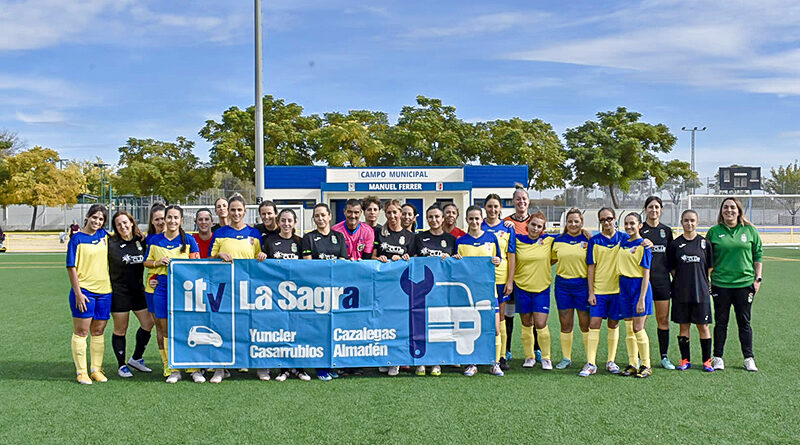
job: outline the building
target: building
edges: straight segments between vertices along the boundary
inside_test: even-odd
[[[324,202],[331,206],[334,222],[344,220],[344,205],[347,199],[353,198],[360,199],[368,195],[375,195],[383,200],[394,199],[413,204],[419,212],[417,227],[428,228],[424,218],[425,209],[435,203],[454,202],[460,209],[459,226],[464,226],[464,210],[471,204],[482,205],[486,195],[496,192],[503,200],[503,216],[513,212],[512,197],[516,184],[528,184],[528,166],[474,166],[469,165],[461,167],[335,167],[313,166],[265,166],[265,190],[264,198],[274,201],[279,208],[288,205],[303,207],[304,231],[313,228],[311,213],[315,203]]]

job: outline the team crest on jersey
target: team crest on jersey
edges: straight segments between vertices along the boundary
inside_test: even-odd
[[[400,236],[399,241],[400,244],[405,244],[405,238],[404,236]]]
[[[440,243],[443,248],[447,247],[447,243],[446,240],[442,239]]]
[[[487,252],[492,253],[492,250],[493,244],[489,243],[484,243],[484,247],[486,248]]]
[[[639,246],[633,246],[631,250],[631,253],[634,254],[635,254],[638,247]]]
[[[544,243],[544,239],[540,237],[537,241],[537,242],[539,245],[543,245]]]
[[[741,236],[741,241],[743,242],[747,242],[747,238],[746,234],[743,233]]]
[[[588,242],[582,241],[581,243],[580,241],[581,248],[585,250],[588,248]]]
[[[249,236],[248,235],[248,240],[250,244],[250,245],[254,245],[254,238]]]
[[[365,245],[363,243],[359,243],[357,246],[357,250],[360,252],[363,252]]]
[[[706,247],[706,241],[707,240],[703,239],[701,241],[701,249],[703,249],[703,251]]]
[[[143,250],[142,246],[139,240],[138,242],[137,240],[136,245],[138,250],[141,251]]]
[[[332,244],[338,244],[338,241],[336,237],[334,237],[336,236],[332,237]]]
[[[661,238],[665,238],[666,236],[665,230],[663,229],[661,229],[660,232],[660,236]]]
[[[297,253],[297,246],[294,242],[291,246],[291,250],[293,253]]]

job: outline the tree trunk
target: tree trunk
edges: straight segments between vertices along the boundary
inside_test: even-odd
[[[620,206],[615,193],[615,188],[613,184],[608,186],[609,188],[609,192],[611,196],[612,201],[612,205],[614,209],[618,209]]]
[[[31,226],[30,230],[33,231],[35,230],[35,224],[37,213],[38,207],[39,206],[35,205],[33,207],[33,214],[31,222]]]

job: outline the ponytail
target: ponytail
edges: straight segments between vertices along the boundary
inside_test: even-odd
[[[185,254],[187,247],[186,240],[186,236],[187,236],[183,228],[179,226],[179,231],[181,242],[181,248],[180,252]]]

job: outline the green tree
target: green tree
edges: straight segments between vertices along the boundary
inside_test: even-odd
[[[659,159],[658,153],[670,153],[676,141],[666,125],[660,124],[654,125],[639,121],[641,114],[629,111],[623,107],[618,107],[616,111],[598,112],[596,121],[587,121],[582,125],[565,131],[568,158],[573,159],[572,167],[575,183],[588,187],[595,185],[608,186],[614,207],[620,207],[616,194],[616,189],[629,190],[631,181],[643,178],[647,175],[653,177],[659,187],[668,179],[667,163]]]
[[[336,167],[347,166],[359,167],[380,165],[383,158],[389,151],[382,141],[389,127],[387,113],[364,110],[352,110],[346,115],[336,112],[324,113],[324,125],[320,128],[309,132],[309,138],[316,150],[314,154],[314,160]]]
[[[116,173],[112,171],[109,167],[101,167],[97,165],[107,164],[99,156],[94,161],[90,160],[77,161],[77,164],[81,171],[85,179],[85,187],[84,192],[98,197],[103,195],[103,191],[100,187],[105,187],[107,194],[107,188],[109,183],[116,184],[118,180]],[[105,180],[105,186],[102,185]]]
[[[551,125],[539,119],[534,119],[529,121],[518,118],[513,118],[509,120],[497,120],[478,125],[485,129],[489,142],[485,145],[487,149],[480,152],[479,157],[481,164],[512,165],[528,165],[529,179],[528,187],[539,191],[564,186],[570,172],[566,166],[567,154]]]
[[[136,195],[158,195],[170,202],[176,202],[197,195],[209,186],[213,176],[213,168],[200,160],[193,152],[194,142],[178,136],[175,143],[146,139],[130,138],[125,146],[119,148],[120,156],[117,176],[111,180],[115,190],[121,193],[130,193]]]
[[[276,99],[269,95],[263,97],[264,119],[264,157],[265,165],[311,165],[313,157],[313,148],[308,141],[308,133],[319,128],[322,120],[317,115],[303,116],[303,107],[295,103],[286,104],[283,99]],[[235,106],[223,112],[220,122],[208,119],[205,125],[199,132],[200,136],[212,144],[210,151],[211,162],[215,167],[227,170],[242,180],[252,181],[255,169],[255,106],[250,106],[244,111]]]
[[[57,152],[53,150],[37,146],[28,150],[5,157],[2,177],[6,180],[0,180],[0,204],[4,206],[15,204],[33,206],[33,213],[31,223],[31,230],[35,230],[35,224],[38,210],[38,206],[55,206],[75,203],[84,186],[84,180],[79,168],[72,163],[62,170],[57,167],[59,156]]]
[[[456,116],[456,107],[442,104],[441,100],[417,95],[417,106],[403,106],[397,124],[387,130],[383,142],[388,148],[387,155],[381,160],[381,165],[463,165],[477,159],[480,149],[485,146],[485,140],[473,125],[464,122]]]
[[[764,182],[764,190],[771,194],[794,195],[800,194],[800,167],[797,160],[793,164],[789,164],[770,169],[771,178]],[[794,197],[782,197],[778,199],[791,216],[791,224],[795,225],[796,216],[800,208],[800,198]]]

